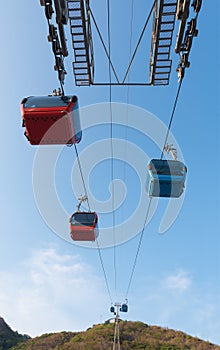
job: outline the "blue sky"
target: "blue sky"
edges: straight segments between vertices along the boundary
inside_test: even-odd
[[[46,95],[58,86],[56,73],[53,69],[54,61],[50,45],[47,41],[47,25],[43,9],[38,2],[20,1],[6,2],[0,16],[2,54],[0,58],[1,66],[1,83],[2,133],[0,141],[1,167],[0,178],[1,196],[0,275],[0,314],[14,330],[34,336],[47,332],[66,330],[81,330],[112,317],[109,311],[110,303],[97,250],[76,245],[54,233],[42,216],[34,195],[32,179],[37,148],[29,145],[24,137],[21,125],[20,102],[22,98],[31,95]],[[219,26],[216,9],[220,3],[216,0],[212,4],[204,1],[198,20],[199,36],[194,39],[190,56],[191,66],[186,72],[172,127],[172,133],[178,144],[188,168],[186,192],[180,212],[172,226],[163,234],[159,234],[159,227],[168,203],[164,200],[160,200],[154,215],[146,228],[134,276],[129,293],[129,313],[125,315],[128,320],[139,320],[147,323],[181,330],[192,335],[220,344],[219,327],[220,300],[219,221],[219,75]],[[129,89],[122,87],[112,89],[112,101],[117,103],[117,113],[113,114],[113,137],[123,142],[124,152],[129,164],[118,158],[114,161],[115,187],[115,199],[120,202],[125,194],[125,199],[115,212],[116,225],[129,219],[138,207],[139,222],[143,222],[143,206],[139,209],[139,198],[143,195],[147,159],[160,156],[160,151],[153,139],[138,131],[142,127],[141,110],[148,111],[167,126],[178,85],[175,69],[179,59],[173,55],[173,68],[169,87],[133,87]],[[84,130],[82,142],[78,146],[84,170],[90,162],[86,152],[92,151],[98,141],[105,140],[107,159],[93,167],[86,180],[94,210],[100,213],[100,228],[111,227],[113,214],[105,212],[103,208],[111,204],[111,167],[109,145],[110,126],[102,120],[103,105],[97,105],[109,101],[109,89],[105,87],[74,87],[71,64],[73,57],[70,40],[68,40],[69,57],[66,61],[67,75],[65,85],[65,92],[79,96],[83,126],[97,119],[100,123]],[[113,300],[123,302],[136,252],[139,235],[134,235],[132,222],[131,229],[121,232],[122,236],[130,240],[116,247],[117,292],[114,285],[113,249],[108,248],[101,250]],[[74,149],[64,147],[55,165],[54,187],[67,217],[76,209],[76,194],[82,190],[76,167]],[[127,68],[129,53],[131,4],[123,1],[119,4],[114,0],[111,4],[111,20],[112,58],[121,77]],[[130,79],[148,79],[148,74],[150,26],[144,38],[130,74]],[[133,49],[152,3],[139,1],[138,6],[134,0],[134,12],[132,42]],[[108,70],[101,47],[94,32],[96,71],[97,80],[108,79]],[[133,115],[137,115],[137,129],[116,124],[127,117],[120,114],[120,103],[128,103],[135,106]],[[106,41],[107,15],[105,2],[99,5],[90,3]],[[136,147],[143,157],[143,169],[135,169]],[[50,214],[55,217],[52,203],[47,207]],[[102,154],[98,143],[99,151],[91,159],[97,159]],[[91,113],[90,105],[95,105],[96,117]],[[45,150],[45,160],[49,162],[49,151]],[[127,121],[131,124],[130,113],[130,106]],[[117,140],[114,152],[118,155]]]

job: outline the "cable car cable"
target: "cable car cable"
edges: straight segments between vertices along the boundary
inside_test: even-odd
[[[127,159],[127,145],[128,135],[127,131],[128,127],[128,105],[129,101],[130,85],[128,85],[127,90],[126,102],[127,104],[126,113],[125,132],[125,138],[124,136],[125,144],[125,154],[124,159]],[[132,0],[131,3],[131,9],[130,28],[130,33],[129,52],[129,57],[128,62],[130,62],[131,56],[132,43],[133,33],[133,26],[134,8],[134,0]],[[126,168],[125,164],[126,164],[124,161],[123,166],[123,175],[124,181],[125,183],[126,175]],[[124,214],[123,205],[122,207],[122,218],[124,222]],[[130,81],[130,71],[128,74],[128,84]]]
[[[96,242],[98,250],[98,254],[99,254],[100,261],[102,268],[104,276],[105,282],[109,297],[111,305],[113,302],[111,294],[109,285],[106,272],[104,265],[103,259],[101,254],[101,250],[99,246],[98,239],[97,237]]]
[[[100,31],[94,16],[92,11],[90,7],[89,9],[90,13],[92,18],[97,31],[102,44],[105,52],[109,61],[110,64],[113,72],[117,81],[118,84],[119,82],[119,80],[116,72],[110,57],[109,52],[108,52],[103,39]]]
[[[145,31],[150,19],[151,15],[153,11],[154,6],[157,1],[158,0],[154,0],[154,1],[149,14],[143,28],[141,33],[137,44],[131,59],[129,64],[127,70],[123,79],[123,83],[124,83],[127,77],[127,76],[132,64],[135,57],[140,44],[143,37]]]
[[[138,257],[140,250],[143,238],[145,227],[148,217],[150,211],[151,201],[152,198],[151,198],[148,205],[145,219],[142,231],[140,237],[135,258],[133,264],[130,277],[129,280],[128,285],[125,296],[126,295],[125,299],[127,299],[128,293],[130,289],[131,284],[136,266]],[[131,52],[132,36],[133,18],[134,0],[132,0],[131,12],[131,16],[130,35],[130,58],[131,56]],[[129,74],[131,65],[134,58],[134,53],[132,59],[128,59],[130,60],[130,65],[126,73],[124,80],[125,80],[128,75],[128,81],[129,79]],[[145,24],[145,27],[143,31],[142,32],[142,36],[143,36],[144,31],[149,20],[149,18],[148,18]],[[129,87],[128,85],[127,98],[127,102],[128,104],[129,96]],[[152,6],[149,17],[151,15],[153,8]],[[139,44],[140,42],[142,37],[139,40]],[[137,52],[137,48],[136,46],[136,50]]]
[[[144,232],[145,230],[145,226],[147,222],[150,210],[152,199],[152,197],[151,197],[148,204],[147,209],[147,210],[143,227],[143,229],[142,229],[139,241],[136,254],[132,268],[131,273],[129,280],[127,289],[125,295],[126,295],[125,299],[127,299],[129,290],[130,290],[131,283],[134,275],[135,269],[141,246],[143,239]]]
[[[85,195],[87,199],[86,200],[88,205],[89,211],[91,211],[90,204],[89,205],[88,195],[86,187],[84,178],[82,170],[82,168],[78,152],[76,145],[75,143],[74,145],[75,151],[78,164],[80,172],[83,185]]]
[[[166,146],[170,131],[173,120],[174,115],[180,92],[182,85],[183,78],[182,80],[181,78],[179,85],[176,96],[172,111],[168,127],[165,139],[164,144],[161,155],[161,158],[159,159],[162,159],[164,155],[164,150],[165,146]]]
[[[113,122],[112,101],[112,88],[111,83],[112,79],[111,74],[111,43],[110,22],[110,0],[107,0],[107,21],[108,29],[107,27],[108,35],[108,41],[109,63],[109,80],[110,84],[109,88],[109,92],[110,114],[110,129],[111,151],[111,170],[112,192],[112,215],[113,237],[113,251],[114,251],[113,255],[114,265],[114,281],[115,291],[116,297],[117,295],[117,278],[116,257],[116,249],[115,228],[115,212],[114,208],[115,198],[114,177],[114,166],[113,137]]]

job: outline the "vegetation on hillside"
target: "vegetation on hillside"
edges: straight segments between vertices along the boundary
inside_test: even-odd
[[[0,350],[7,350],[19,343],[27,340],[31,338],[27,335],[22,335],[17,332],[14,332],[7,324],[4,320],[4,319],[0,317]]]
[[[121,350],[205,350],[220,350],[220,346],[215,345],[210,343],[188,335],[181,332],[155,326],[149,326],[141,322],[134,322],[120,321],[120,334]],[[112,350],[113,337],[114,333],[114,324],[110,323],[95,325],[84,332],[63,332],[51,334],[47,334],[31,339],[24,343],[13,347],[13,350],[86,350]]]

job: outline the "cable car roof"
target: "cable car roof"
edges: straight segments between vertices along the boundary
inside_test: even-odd
[[[71,98],[73,101],[73,96],[49,96],[51,95],[47,96],[31,96],[23,100],[24,106],[26,108],[32,108],[59,107],[65,107],[71,102]],[[75,102],[77,101],[77,97],[74,96],[75,98]]]

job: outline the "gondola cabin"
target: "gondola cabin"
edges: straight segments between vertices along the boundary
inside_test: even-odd
[[[152,159],[148,165],[148,169],[147,184],[146,184],[148,195],[151,197],[169,197],[176,198],[180,197],[184,190],[187,170],[186,166],[182,162],[175,160],[170,160]]]
[[[113,306],[110,307],[110,312],[115,313],[115,307]]]
[[[95,241],[98,236],[98,217],[96,213],[94,212],[75,212],[70,218],[70,232],[71,238],[75,241]]]
[[[122,312],[128,312],[128,308],[127,304],[122,304],[120,310]]]
[[[70,145],[80,142],[82,135],[79,113],[78,100],[77,96],[32,96],[23,99],[21,103],[21,110],[23,123],[22,125],[25,129],[25,135],[30,143],[30,144],[35,145],[69,144]]]

